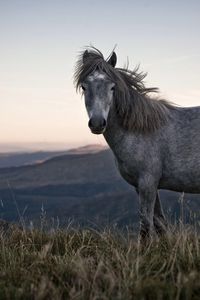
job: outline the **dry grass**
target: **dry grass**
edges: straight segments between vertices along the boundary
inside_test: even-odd
[[[24,231],[14,227],[10,229],[1,231],[0,238],[0,299],[85,299],[99,299],[121,299],[125,300],[134,299],[173,299],[200,299],[200,238],[195,229],[181,226],[181,228],[171,230],[166,237],[159,240],[155,238],[147,247],[141,247],[136,237],[130,232],[123,233],[109,229],[103,231],[70,229],[65,230],[57,230],[47,233],[38,230]]]

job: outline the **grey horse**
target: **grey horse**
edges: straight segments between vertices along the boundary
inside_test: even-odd
[[[98,49],[92,47],[82,52],[77,62],[75,72],[75,83],[77,89],[82,88],[85,100],[85,104],[89,118],[88,126],[93,134],[103,134],[115,157],[120,174],[127,182],[135,187],[139,196],[140,210],[140,233],[143,238],[152,234],[154,230],[161,235],[166,229],[167,223],[163,213],[158,193],[158,189],[166,189],[179,192],[194,193],[200,193],[200,107],[187,108],[178,106],[163,99],[159,99],[157,95],[157,88],[146,88],[143,80],[147,74],[139,72],[138,68],[132,71],[128,68],[116,68],[117,57],[114,51],[106,61]]]

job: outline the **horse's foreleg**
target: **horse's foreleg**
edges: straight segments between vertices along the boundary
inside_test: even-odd
[[[155,184],[155,180],[153,177],[145,175],[144,177],[140,178],[138,188],[140,207],[140,235],[142,239],[145,239],[151,236],[154,230],[154,209],[156,201],[157,189],[157,185]]]
[[[157,191],[155,206],[154,207],[154,219],[153,217],[154,225],[155,229],[158,234],[161,235],[165,233],[166,233],[167,227],[167,222],[164,215],[161,204],[159,194]]]

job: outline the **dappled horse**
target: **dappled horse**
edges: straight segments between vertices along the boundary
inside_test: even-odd
[[[167,224],[162,209],[157,189],[166,189],[179,192],[200,193],[200,107],[193,107],[189,108],[179,107],[163,99],[159,99],[156,93],[158,88],[146,88],[143,81],[146,75],[140,72],[137,67],[133,72],[127,68],[116,68],[117,57],[114,51],[106,61],[98,49],[91,47],[80,55],[76,65],[75,74],[75,81],[77,89],[82,88],[85,100],[85,104],[89,117],[89,128],[93,134],[103,134],[115,157],[119,171],[124,179],[135,187],[139,196],[141,225],[140,232],[142,237],[149,236],[155,227],[157,233],[164,233]]]

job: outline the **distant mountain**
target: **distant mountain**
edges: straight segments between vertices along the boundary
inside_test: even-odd
[[[67,151],[67,154],[79,154],[96,153],[101,151],[107,149],[107,147],[102,145],[97,144],[93,144],[91,145],[87,145],[82,147],[76,148],[71,149]]]
[[[15,167],[20,166],[32,164],[40,163],[44,161],[53,157],[65,154],[75,154],[94,153],[100,151],[105,148],[105,147],[98,145],[90,145],[82,147],[79,148],[62,151],[51,151],[23,152],[10,152],[0,153],[0,168],[12,167],[15,166]]]
[[[102,150],[98,147],[86,147],[79,149],[71,150],[61,155],[56,156],[36,164],[18,167],[0,168],[0,217],[9,221],[19,220],[20,215],[29,220],[34,220],[39,219],[41,212],[49,218],[58,218],[61,224],[65,223],[68,219],[74,219],[82,224],[88,222],[101,224],[114,223],[120,225],[134,224],[138,222],[138,200],[134,188],[126,183],[120,176],[116,168],[113,156],[110,150],[106,149]],[[172,219],[179,215],[180,207],[178,200],[180,195],[172,192],[162,191],[161,194],[165,209],[169,214]],[[184,210],[185,218],[189,215],[190,211],[198,211],[200,204],[197,200],[200,196],[192,195],[186,195],[183,205],[188,208]]]
[[[67,147],[66,148],[66,143],[60,142],[18,142],[20,143],[14,142],[0,142],[0,153],[8,153],[6,152],[13,153],[17,153],[21,152],[21,153],[45,151],[65,151]]]
[[[3,168],[15,166],[15,167],[25,165],[31,164],[35,164],[43,161],[48,159],[49,158],[66,153],[67,152],[63,152],[57,151],[59,152],[54,152],[38,151],[40,152],[36,152],[18,153],[0,153],[0,168]]]

